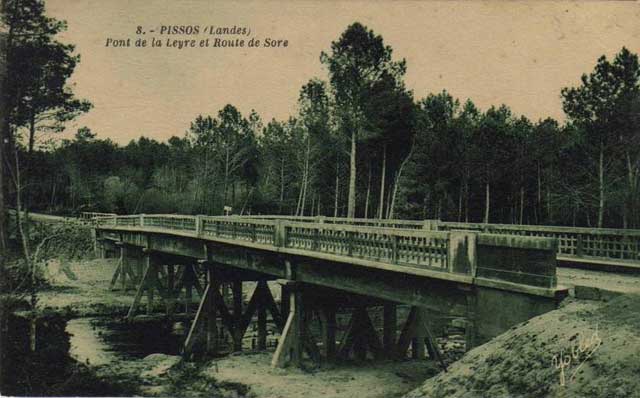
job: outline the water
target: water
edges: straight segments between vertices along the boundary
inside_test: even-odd
[[[163,320],[138,321],[130,323],[115,319],[103,317],[104,318],[82,318],[69,320],[66,329],[70,335],[70,355],[78,361],[95,366],[108,364],[116,361],[142,358],[154,353],[161,353],[171,355],[178,355],[185,336],[186,325],[181,322],[174,322]]]

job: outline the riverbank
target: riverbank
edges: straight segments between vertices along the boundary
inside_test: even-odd
[[[625,293],[607,302],[568,299],[563,302],[560,308],[520,324],[489,342],[472,350],[452,366],[447,373],[442,373],[428,380],[419,388],[407,395],[407,398],[482,397],[590,397],[615,398],[640,397],[640,334],[640,295]]]
[[[64,367],[70,370],[61,373],[54,385],[65,385],[67,389],[54,388],[55,395],[78,395],[85,396],[104,395],[106,390],[110,396],[164,396],[201,397],[213,395],[223,397],[279,397],[302,396],[309,398],[370,396],[375,397],[398,397],[419,386],[424,380],[441,371],[436,365],[428,361],[409,360],[402,362],[370,361],[366,363],[350,362],[310,367],[304,370],[291,367],[286,369],[274,369],[270,366],[273,350],[261,352],[249,350],[220,358],[186,362],[178,355],[188,324],[159,318],[125,324],[122,319],[133,300],[135,292],[110,291],[109,286],[118,259],[94,259],[68,262],[52,260],[47,263],[45,276],[50,286],[38,293],[39,307],[43,312],[61,315],[67,324],[68,343]],[[96,392],[88,385],[99,385],[103,393]]]

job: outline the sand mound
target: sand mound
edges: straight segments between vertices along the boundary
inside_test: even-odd
[[[488,343],[468,352],[462,359],[450,367],[449,371],[427,380],[422,386],[406,395],[411,398],[426,397],[501,397],[640,397],[640,295],[625,295],[609,302],[579,301],[568,300],[558,309],[520,324]]]

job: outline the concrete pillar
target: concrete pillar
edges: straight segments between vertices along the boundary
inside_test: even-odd
[[[477,258],[476,254],[477,250],[477,232],[465,231],[450,231],[449,234],[448,261],[447,267],[449,272],[467,274],[472,276],[476,276]]]
[[[431,219],[427,220],[423,220],[423,225],[422,229],[432,231],[437,231],[439,230],[439,226],[440,220],[434,219]]]

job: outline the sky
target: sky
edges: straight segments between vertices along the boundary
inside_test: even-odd
[[[483,110],[492,105],[508,104],[516,115],[524,115],[533,120],[550,117],[563,120],[560,92],[562,87],[579,85],[581,74],[590,72],[601,54],[612,57],[624,46],[640,54],[640,2],[632,1],[511,1],[292,1],[46,0],[48,15],[68,21],[68,30],[59,37],[61,41],[74,44],[82,59],[71,80],[77,97],[89,99],[95,108],[67,125],[68,134],[73,134],[79,127],[88,126],[101,138],[109,138],[122,145],[143,135],[163,141],[175,135],[182,137],[198,114],[214,115],[229,102],[246,115],[254,108],[265,121],[287,118],[295,112],[300,87],[313,77],[327,79],[327,73],[319,58],[351,23],[358,21],[382,36],[393,49],[393,58],[407,60],[406,85],[418,99],[445,89],[462,101],[470,98]],[[222,48],[206,47],[187,48],[167,47],[165,41],[195,39],[197,43],[206,38],[244,39],[245,47]],[[161,26],[200,26],[198,35],[160,35]],[[244,27],[249,30],[245,36],[219,36],[203,31],[209,27]],[[288,40],[287,47],[271,48],[246,46],[250,38]],[[129,39],[132,47],[106,47],[107,40]],[[134,47],[137,38],[148,40],[147,47]],[[160,39],[162,47],[150,47],[151,38]],[[146,34],[135,34],[139,25]]]

